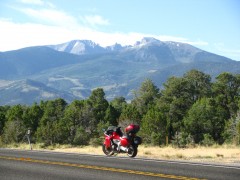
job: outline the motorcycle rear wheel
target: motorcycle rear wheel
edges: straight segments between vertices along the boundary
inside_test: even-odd
[[[112,147],[110,146],[108,149],[104,143],[102,146],[102,149],[105,155],[110,156],[112,156],[114,153],[114,151]]]
[[[137,147],[133,146],[130,146],[127,153],[128,156],[133,158],[134,157],[137,155],[138,151]]]

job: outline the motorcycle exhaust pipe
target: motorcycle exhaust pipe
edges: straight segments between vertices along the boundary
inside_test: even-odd
[[[128,152],[128,148],[121,146],[120,145],[120,149],[125,152],[127,153]]]

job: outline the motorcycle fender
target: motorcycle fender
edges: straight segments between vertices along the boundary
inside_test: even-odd
[[[128,139],[126,138],[121,138],[121,146],[122,146],[126,147],[130,144]]]
[[[110,137],[105,137],[105,139],[104,143],[107,148],[109,148],[111,145],[111,141]]]

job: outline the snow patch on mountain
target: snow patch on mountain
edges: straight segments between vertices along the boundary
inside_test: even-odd
[[[149,70],[148,73],[154,73],[158,70]]]
[[[64,80],[69,81],[72,83],[73,83],[73,85],[80,87],[84,87],[84,86],[79,80],[79,79],[72,78],[60,76],[61,77],[51,77],[47,80],[50,82],[60,81]]]
[[[111,46],[107,46],[106,49],[106,50],[111,51],[118,51],[124,49],[124,48],[121,44],[115,43],[115,44]]]
[[[13,82],[14,84],[14,81],[0,80],[0,88],[4,88],[12,84]]]
[[[100,46],[94,42],[90,40],[72,40],[72,41],[60,44],[47,46],[55,50],[60,51],[66,52],[79,55],[94,53],[101,53],[106,51],[106,49]]]
[[[162,45],[165,43],[157,39],[150,37],[144,37],[141,41],[137,41],[134,45],[133,47],[136,47],[134,48],[138,47],[139,48],[150,45]]]
[[[21,91],[22,92],[26,93],[32,91],[39,91],[39,88],[33,86],[27,85],[29,84],[24,84]]]
[[[108,91],[112,89],[117,87],[119,85],[115,84],[110,85],[102,86],[102,88],[106,91]]]
[[[79,41],[78,41],[74,44],[73,48],[75,48],[79,45]]]
[[[54,98],[57,96],[53,93],[51,93],[46,91],[42,91],[41,93],[41,97],[44,98]]]

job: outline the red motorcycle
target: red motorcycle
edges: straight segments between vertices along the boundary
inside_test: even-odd
[[[130,157],[134,157],[137,155],[138,149],[138,144],[139,146],[142,142],[141,138],[138,136],[136,136],[136,134],[140,129],[139,125],[130,124],[130,125],[125,128],[126,135],[123,135],[123,132],[121,131],[121,127],[110,126],[107,130],[104,130],[104,134],[105,138],[102,148],[103,152],[108,156],[111,156],[115,154],[122,153],[128,153],[126,154]]]

